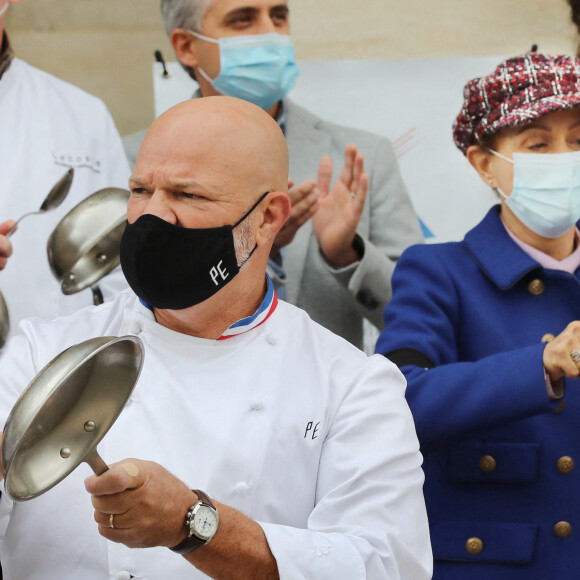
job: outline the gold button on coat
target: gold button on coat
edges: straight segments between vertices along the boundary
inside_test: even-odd
[[[531,295],[535,296],[539,296],[543,294],[545,289],[544,283],[539,279],[533,279],[528,285],[528,290]]]
[[[542,343],[551,342],[555,337],[555,335],[550,333],[544,334],[541,340]]]
[[[560,473],[567,474],[571,472],[574,468],[574,461],[571,457],[567,456],[563,456],[558,460],[557,464],[557,468]]]
[[[480,459],[479,463],[481,471],[485,473],[491,473],[495,471],[497,465],[496,461],[492,456],[488,455],[483,455]]]
[[[473,537],[468,539],[465,546],[468,553],[472,555],[476,555],[480,554],[483,550],[484,546],[482,540],[476,537]]]
[[[553,530],[556,537],[563,538],[567,537],[571,534],[572,528],[569,522],[561,521],[555,525]]]

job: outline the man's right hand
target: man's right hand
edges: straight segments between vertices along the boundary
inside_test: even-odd
[[[8,259],[12,253],[12,245],[9,239],[6,235],[16,222],[13,220],[9,220],[0,224],[0,270],[4,269],[7,263]]]
[[[318,208],[318,203],[319,191],[317,183],[314,179],[309,179],[289,190],[289,195],[292,207],[290,217],[279,232],[276,237],[270,253],[271,258],[277,257],[281,248],[292,242],[299,228],[311,218],[316,212]],[[293,182],[289,182],[289,187],[292,187]]]

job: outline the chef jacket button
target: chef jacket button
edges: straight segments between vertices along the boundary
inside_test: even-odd
[[[563,538],[568,537],[571,533],[572,529],[571,524],[565,521],[562,521],[557,523],[554,527],[553,531],[555,536],[559,538]]]
[[[559,414],[564,410],[565,406],[566,405],[565,400],[562,400],[558,407],[553,410],[552,413],[555,414]]]
[[[237,492],[241,494],[242,494],[247,492],[249,487],[247,483],[245,482],[238,482],[235,487],[236,491]]]
[[[133,321],[129,326],[129,333],[134,334],[139,334],[142,330],[141,324],[137,321]]]
[[[276,334],[272,333],[271,333],[267,335],[267,342],[272,345],[276,345],[278,342],[278,337]]]
[[[129,580],[133,578],[133,577],[130,572],[126,571],[120,571],[118,575],[118,580]]]
[[[539,296],[543,294],[545,290],[545,286],[541,279],[533,279],[528,285],[528,289],[529,293],[533,296]]]
[[[548,334],[544,334],[541,340],[542,344],[543,343],[551,342],[555,337],[555,335],[550,333],[546,333]]]
[[[480,458],[479,464],[481,471],[485,473],[492,473],[495,471],[497,464],[495,458],[489,455],[485,455]]]
[[[468,553],[472,555],[478,555],[483,551],[484,547],[483,541],[480,538],[474,537],[467,539],[465,546]]]
[[[264,407],[263,403],[259,401],[254,401],[256,402],[252,403],[251,409],[254,411],[259,411],[263,409]]]
[[[571,472],[574,468],[574,461],[571,457],[567,456],[563,456],[558,460],[557,464],[557,468],[560,473],[567,474]]]

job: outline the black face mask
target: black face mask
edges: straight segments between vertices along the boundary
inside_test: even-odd
[[[158,217],[148,214],[140,216],[133,224],[127,223],[121,242],[120,255],[122,269],[129,284],[138,297],[152,307],[175,310],[188,308],[206,300],[215,294],[235,277],[243,264],[238,265],[235,252],[233,229],[246,219],[269,192],[265,192],[236,224],[204,229],[185,228],[173,225]],[[257,246],[256,244],[243,263],[249,259]]]

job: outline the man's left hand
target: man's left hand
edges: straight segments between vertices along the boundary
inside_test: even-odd
[[[185,517],[188,510],[196,501],[196,496],[186,485],[157,463],[133,459],[128,460],[112,465],[108,471],[99,476],[91,476],[85,480],[85,486],[88,492],[92,494],[92,502],[95,509],[94,519],[99,525],[99,533],[109,540],[127,545],[132,548],[143,548],[157,546],[171,547],[180,543],[186,536]]]
[[[332,175],[332,160],[328,157],[323,157],[319,164],[318,177],[318,185],[321,192],[319,199],[319,208],[312,218],[313,224],[313,230],[321,250],[328,263],[337,268],[345,267],[359,260],[359,256],[353,247],[353,242],[364,206],[368,188],[368,177],[364,170],[363,154],[357,152],[356,144],[349,144],[345,150],[345,164],[338,180],[331,191],[330,186]]]

